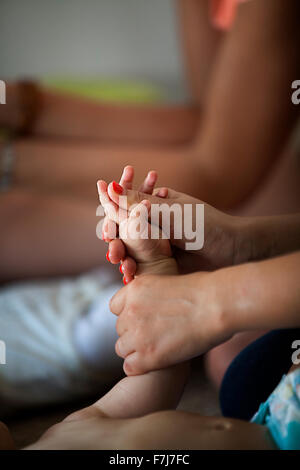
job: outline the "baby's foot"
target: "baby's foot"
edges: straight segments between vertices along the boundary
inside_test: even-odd
[[[103,239],[110,242],[110,249],[107,255],[108,260],[115,264],[121,261],[120,270],[124,277],[124,283],[126,284],[132,280],[135,275],[146,274],[177,274],[177,266],[175,261],[172,257],[172,252],[169,240],[162,237],[162,232],[158,229],[156,238],[151,237],[151,226],[148,222],[148,212],[150,209],[150,203],[146,200],[142,201],[134,210],[130,212],[118,206],[118,196],[123,192],[123,187],[114,182],[108,186],[104,181],[98,181],[98,187],[101,203],[105,210],[106,214]],[[116,222],[119,222],[119,239],[114,239],[116,234]],[[109,193],[114,194],[114,200],[110,197]],[[154,185],[154,180],[151,189],[151,194],[152,192]],[[142,186],[143,188],[149,175],[149,174]],[[144,193],[149,193],[148,188]],[[127,208],[130,209],[130,201]]]
[[[136,275],[145,274],[177,274],[177,266],[175,260],[172,256],[172,252],[170,243],[168,239],[162,237],[162,232],[159,228],[156,235],[160,238],[152,238],[151,224],[148,221],[149,211],[151,207],[149,200],[144,200],[138,205],[131,212],[126,214],[127,218],[120,223],[119,228],[119,236],[125,245],[128,256],[134,259],[137,265]],[[122,272],[128,268],[122,265]]]

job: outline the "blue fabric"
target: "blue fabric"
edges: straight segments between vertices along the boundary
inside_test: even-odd
[[[279,448],[285,450],[300,450],[300,367],[294,371],[283,377],[281,381],[265,403],[260,406],[258,411],[254,416],[251,421],[259,424],[266,425],[269,429],[271,435]]]
[[[220,404],[223,415],[228,417],[246,420],[250,420],[259,408],[260,404],[266,401],[272,392],[281,380],[282,376],[288,372],[292,365],[291,358],[293,352],[291,345],[295,339],[300,339],[300,329],[286,329],[273,331],[263,336],[252,343],[243,350],[233,361],[226,372],[221,386],[220,395]]]

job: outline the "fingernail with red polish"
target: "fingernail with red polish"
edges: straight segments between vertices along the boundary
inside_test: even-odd
[[[106,258],[108,262],[109,261],[110,262],[109,250],[106,254]]]
[[[113,189],[117,194],[121,194],[123,193],[123,189],[121,185],[120,185],[114,181],[113,180],[112,186],[113,184]]]
[[[125,277],[124,275],[123,280],[124,285],[127,285],[129,281],[125,278]]]
[[[123,273],[123,267],[122,263],[120,263],[119,270],[122,275]]]

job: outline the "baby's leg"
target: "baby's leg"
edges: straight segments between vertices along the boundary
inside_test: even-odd
[[[79,414],[82,418],[92,413],[101,411],[105,415],[114,418],[128,418],[142,416],[146,414],[161,410],[176,408],[182,394],[188,375],[188,363],[183,363],[164,370],[153,371],[143,375],[127,377],[123,378],[105,395],[93,406],[76,413],[76,418]],[[104,319],[104,314],[107,322],[109,313],[98,308],[97,312],[93,312],[93,319],[89,316],[80,320],[80,327],[84,322],[84,336],[82,329],[75,329],[76,344],[81,346],[80,352],[85,352],[85,358],[103,373],[103,369],[106,365],[102,363],[105,355],[107,357],[107,361],[110,365],[110,373],[112,368],[112,359],[109,354],[103,354],[103,328],[100,324]],[[175,267],[171,258],[161,263],[163,269],[168,270],[168,274]],[[121,360],[115,355],[116,363],[116,373],[119,369],[117,364]],[[115,322],[115,317],[110,313],[112,322]],[[93,320],[92,325],[89,323]],[[96,318],[94,313],[97,313]]]
[[[151,372],[143,375],[126,377],[121,380],[105,395],[95,404],[98,410],[102,411],[105,415],[114,418],[129,418],[141,416],[157,411],[176,408],[183,392],[188,374],[188,368],[187,364],[180,364],[170,368]]]
[[[107,416],[114,418],[126,418],[142,416],[160,410],[176,408],[182,394],[187,379],[189,364],[184,363],[163,370],[153,371],[143,375],[126,377],[121,380],[103,397],[93,406],[76,413],[76,417],[83,414],[90,414],[99,410]],[[165,245],[169,243],[167,240],[133,240],[127,239],[125,242],[126,248],[130,250],[130,254],[136,258],[142,266],[142,274],[153,273],[153,268],[158,275],[158,268],[162,274],[177,274],[177,268],[175,260],[171,256],[171,248]],[[128,218],[128,224],[133,223],[134,213]]]
[[[153,371],[143,375],[132,376],[123,378],[105,395],[93,406],[80,411],[76,415],[82,417],[101,411],[103,414],[112,418],[128,418],[142,416],[156,411],[176,408],[182,394],[188,377],[189,367],[189,363],[183,363],[172,367],[161,370]],[[172,259],[166,261],[169,265],[169,272],[173,268]]]

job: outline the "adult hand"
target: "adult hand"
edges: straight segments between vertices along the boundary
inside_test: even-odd
[[[170,241],[174,248],[174,255],[179,266],[181,272],[191,272],[205,269],[209,270],[232,265],[247,259],[249,249],[244,232],[241,228],[241,219],[225,214],[195,198],[168,188],[159,188],[154,190],[152,194],[125,188],[121,188],[122,194],[126,198],[120,198],[120,194],[115,189],[115,184],[111,183],[107,186],[103,181],[103,188],[98,192],[102,193],[101,200],[109,208],[111,204],[113,208],[110,214],[110,218],[118,217],[123,210],[140,203],[143,199],[149,200],[151,204],[161,208],[169,208],[169,214],[174,213],[169,219],[169,233]],[[114,240],[109,245],[110,260],[114,263],[120,262],[125,254],[124,248]],[[193,230],[198,233],[193,239],[201,239],[200,232],[204,232],[204,246],[193,248],[193,240],[186,236]],[[204,206],[204,224],[197,211],[199,205]],[[168,233],[162,223],[164,219],[160,217],[156,222],[164,233]],[[182,227],[182,234],[178,234],[178,227]],[[123,207],[126,202],[127,208]],[[114,223],[111,219],[110,223]]]
[[[100,201],[105,210],[106,215],[103,221],[102,230],[102,239],[107,242],[109,242],[109,248],[107,254],[107,260],[114,264],[122,262],[120,266],[120,272],[124,275],[123,280],[125,285],[133,279],[137,269],[136,260],[129,256],[128,255],[125,245],[121,239],[117,238],[119,230],[118,221],[113,218],[117,215],[119,219],[123,217],[127,218],[129,214],[125,211],[119,208],[110,198],[108,194],[108,187],[106,181],[100,180],[97,184]],[[132,189],[134,174],[134,168],[128,164],[124,169],[119,184],[113,182],[113,187],[123,191]],[[139,194],[152,194],[158,177],[157,172],[152,170],[148,172],[143,182],[139,188]],[[161,198],[166,195],[166,191],[162,190]]]
[[[124,370],[127,375],[137,375],[152,370],[164,368],[202,354],[212,347],[230,338],[231,334],[226,324],[221,310],[215,297],[215,287],[213,281],[214,273],[195,273],[190,275],[172,276],[165,276],[147,275],[136,278],[128,285],[117,292],[111,300],[110,305],[111,311],[119,317],[116,324],[117,331],[120,337],[116,344],[116,353],[124,359]]]

